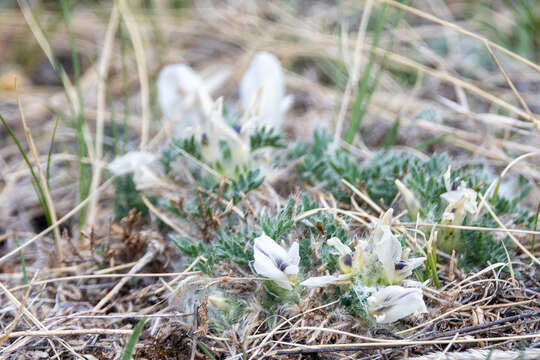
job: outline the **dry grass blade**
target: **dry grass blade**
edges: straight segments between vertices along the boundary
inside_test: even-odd
[[[493,47],[522,62],[533,68],[538,71],[540,71],[540,66],[529,60],[481,36],[477,34],[467,30],[459,26],[446,21],[420,10],[404,4],[398,2],[394,0],[378,0],[382,2],[385,2],[393,6],[427,19],[453,29],[471,37],[486,43]]]
[[[143,151],[146,147],[149,135],[150,115],[150,110],[149,89],[147,67],[143,41],[137,25],[126,0],[119,0],[119,9],[130,35],[135,53],[135,57],[137,65],[137,69],[139,78],[141,99],[142,117],[141,140],[140,147]]]
[[[112,10],[107,29],[97,75],[98,79],[97,88],[97,118],[96,116],[95,158],[92,164],[92,179],[90,189],[91,194],[98,187],[101,179],[102,166],[101,161],[103,154],[103,143],[105,115],[106,95],[106,86],[109,66],[114,45],[114,39],[119,23],[119,16],[118,7],[115,5]],[[97,215],[99,199],[99,193],[89,202],[87,222],[90,226],[94,224]]]
[[[55,207],[51,195],[48,182],[40,165],[38,152],[31,133],[26,121],[19,96],[18,97],[18,104],[25,135],[31,153],[37,170],[41,187],[45,196],[46,203],[51,221],[55,224],[57,221],[57,216]],[[56,257],[57,264],[61,264],[63,261],[63,252],[61,242],[61,236],[58,227],[53,228],[54,233]]]

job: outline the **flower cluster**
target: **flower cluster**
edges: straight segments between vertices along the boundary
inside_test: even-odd
[[[451,178],[451,166],[447,170],[443,175],[444,187],[447,191],[439,195],[444,200],[446,205],[440,219],[440,223],[443,225],[460,226],[464,223],[466,215],[474,215],[478,212],[476,191],[468,187],[466,182]],[[452,227],[444,227],[438,237],[438,244],[440,249],[450,254],[454,250],[459,252],[463,251],[464,245],[462,240],[460,231]],[[403,184],[400,180],[396,179],[395,184],[408,211],[408,215],[412,220],[416,220],[422,210],[419,202],[412,191]]]
[[[258,161],[262,156],[255,157],[251,148],[250,137],[257,128],[279,129],[282,123],[283,115],[291,103],[291,97],[285,97],[284,76],[279,60],[273,55],[267,52],[259,52],[255,56],[241,81],[239,92],[243,114],[239,119],[228,122],[223,115],[223,99],[212,100],[210,93],[212,80],[205,81],[190,67],[183,64],[169,65],[162,70],[157,80],[158,99],[164,115],[175,123],[175,134],[181,137],[194,136],[198,143],[203,160],[228,177],[235,178],[241,171],[262,166]]]
[[[448,203],[442,215],[441,222],[444,225],[462,225],[467,214],[472,215],[476,214],[478,210],[477,205],[477,194],[474,190],[467,187],[466,183],[451,179],[451,168],[449,167],[444,176],[445,187],[447,191],[440,196]],[[464,244],[461,238],[461,232],[453,228],[443,228],[438,239],[438,246],[444,251],[450,253],[454,250],[459,252],[463,251]]]
[[[425,261],[425,257],[409,258],[410,250],[402,248],[400,242],[392,232],[390,226],[393,212],[391,208],[383,215],[369,238],[358,242],[354,251],[335,237],[328,240],[328,244],[335,249],[334,255],[340,258],[338,262],[340,273],[336,274],[309,278],[298,285],[308,287],[316,287],[334,284],[348,284],[367,297],[366,310],[380,323],[390,323],[412,314],[422,313],[427,311],[422,298],[421,284],[407,279],[415,269]],[[265,234],[255,240],[254,251],[254,268],[257,273],[273,281],[280,287],[290,290],[297,284],[298,266],[300,259],[298,252],[298,244],[294,243],[289,250],[283,248]]]

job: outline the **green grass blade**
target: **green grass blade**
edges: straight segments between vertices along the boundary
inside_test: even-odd
[[[74,123],[75,127],[80,170],[79,191],[80,201],[86,199],[89,195],[91,184],[92,173],[90,165],[83,162],[82,159],[88,156],[88,151],[84,137],[83,131],[84,123],[84,110],[82,98],[82,93],[80,83],[80,62],[75,43],[75,39],[71,27],[70,11],[67,0],[60,0],[64,21],[69,39],[72,57],[73,69],[73,75],[78,97],[78,110],[76,113],[76,118]],[[86,206],[79,212],[79,227],[82,228],[86,221],[87,206]]]
[[[147,319],[146,317],[143,317],[137,324],[134,329],[123,352],[121,360],[131,360],[137,343],[144,327],[145,323]]]
[[[400,120],[399,115],[394,122],[393,126],[392,127],[387,133],[384,138],[382,142],[382,146],[386,148],[392,147],[392,146],[396,145],[398,137],[398,133],[400,124]]]
[[[211,360],[216,360],[216,359],[204,344],[198,340],[197,339],[197,344],[198,346],[205,355]]]
[[[29,281],[27,272],[25,259],[23,250],[21,249],[19,252],[19,256],[21,264],[23,275],[23,281],[25,285],[28,285]],[[18,248],[20,246],[19,244],[18,237],[16,234],[14,241],[15,239],[15,244]]]
[[[357,94],[353,106],[349,126],[346,131],[344,140],[349,143],[352,143],[360,128],[361,123],[369,105],[373,94],[378,85],[379,79],[381,74],[381,70],[377,71],[373,80],[371,82],[370,78],[375,58],[375,48],[379,45],[380,35],[385,23],[385,16],[387,8],[385,3],[381,8],[373,34],[372,43],[367,65],[364,69],[363,75],[359,82]],[[392,22],[392,27],[396,29],[403,17],[403,11],[399,9],[397,14]],[[385,55],[381,63],[381,69],[386,64],[387,56]],[[394,37],[390,37],[390,43],[389,47],[392,48]]]
[[[50,144],[48,152],[47,160],[46,175],[47,186],[50,188],[50,167],[52,154],[54,146],[55,138],[56,133],[59,121],[59,117],[56,117],[55,125],[54,126]]]
[[[31,174],[31,178],[33,186],[43,211],[46,217],[48,224],[51,225],[52,223],[52,218],[48,208],[44,191],[42,186],[34,170],[32,165],[23,148],[17,137],[5,119],[0,115],[0,120],[8,132],[8,133],[15,143],[24,160],[28,167]]]
[[[415,149],[419,150],[423,150],[428,147],[432,145],[436,144],[444,140],[447,135],[445,134],[438,136],[427,140],[415,146]]]
[[[537,226],[539,217],[540,209],[540,205],[539,203],[535,216],[535,220],[534,224],[533,231],[537,232]],[[534,254],[535,246],[536,234],[533,234],[532,237],[531,245],[531,249],[530,252]],[[531,258],[531,264],[533,260]]]
[[[368,61],[363,73],[362,77],[359,81],[358,90],[353,106],[350,122],[345,134],[345,141],[349,144],[353,142],[354,138],[360,127],[361,122],[367,106],[367,94],[371,86],[370,81],[371,71],[374,64],[375,56],[375,49],[378,45],[384,22],[384,14],[385,16],[387,5],[383,5],[380,13],[378,17],[376,27],[373,34],[373,38]]]

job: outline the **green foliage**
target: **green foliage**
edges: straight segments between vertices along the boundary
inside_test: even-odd
[[[240,174],[237,179],[232,181],[232,197],[235,204],[237,204],[242,198],[242,194],[247,194],[248,192],[257,188],[264,182],[264,177],[260,176],[260,170],[258,169],[253,171],[249,170],[246,175]]]
[[[340,299],[340,303],[352,314],[357,317],[362,318],[367,318],[367,296],[358,293],[353,289],[348,288],[339,289],[339,296],[336,298]]]
[[[169,175],[172,169],[171,165],[173,161],[181,155],[182,151],[184,151],[188,154],[199,160],[201,159],[201,155],[199,146],[195,139],[194,135],[190,136],[192,137],[181,139],[173,139],[167,148],[162,152],[160,160],[166,175]]]
[[[331,136],[323,131],[317,130],[314,135],[313,144],[298,144],[291,149],[290,158],[305,157],[298,167],[298,175],[301,180],[330,193],[339,201],[348,202],[350,195],[341,185],[341,180],[345,179],[350,183],[361,186],[373,200],[389,206],[397,195],[395,180],[399,179],[408,187],[421,205],[419,211],[422,218],[429,222],[439,223],[447,204],[440,196],[447,191],[444,181],[444,175],[451,163],[448,154],[434,155],[427,160],[422,160],[409,153],[388,150],[379,152],[368,162],[363,167],[348,153],[340,149],[330,148]],[[464,244],[464,251],[459,262],[466,268],[486,265],[490,262],[506,261],[506,255],[499,238],[495,238],[493,232],[467,231],[453,231],[457,241]],[[519,177],[517,184],[517,189],[511,198],[496,196],[493,202],[493,208],[498,216],[503,216],[515,224],[527,224],[531,228],[534,221],[534,214],[527,210],[519,208],[518,204],[530,192],[530,187],[525,178]],[[463,166],[451,170],[451,179],[466,183],[468,187],[482,194],[486,192],[491,181],[488,173],[480,164]],[[469,218],[465,219],[466,223],[473,226],[498,227],[486,213],[471,222]],[[330,270],[334,268],[336,261],[324,244],[319,250],[322,260]],[[303,252],[308,254],[309,247],[308,240],[303,240]],[[307,218],[313,225],[317,225],[317,220]],[[305,260],[304,267],[313,260]],[[345,233],[345,240],[338,235],[345,242],[347,237]]]
[[[306,273],[307,269],[309,269],[312,263],[312,259],[313,253],[311,247],[311,242],[309,238],[302,238],[299,243],[300,268],[301,267]]]
[[[219,308],[213,306],[209,306],[209,312],[210,328],[212,329],[221,335],[235,324],[236,324],[246,318],[248,308],[245,302],[229,298],[225,299],[225,305]]]
[[[275,217],[267,216],[262,217],[260,224],[265,234],[276,241],[290,229],[294,223],[293,211],[294,209],[294,199],[290,198],[286,206],[282,208],[278,214]]]
[[[180,155],[179,148],[200,161],[201,155],[198,143],[195,141],[195,137],[193,134],[191,137],[183,139],[173,139],[168,148],[162,153],[161,160],[165,173],[165,174],[169,174],[171,170],[171,163]]]
[[[278,306],[284,303],[294,304],[298,304],[300,300],[300,295],[299,291],[302,290],[297,288],[291,291],[283,288],[276,284],[274,281],[266,280],[265,282],[264,280],[265,296],[261,304],[270,312],[274,312]]]
[[[508,260],[504,247],[505,245],[511,256],[513,255],[510,240],[507,236],[503,239],[495,239],[492,233],[484,231],[479,231],[463,230],[462,234],[465,245],[465,253],[459,258],[458,265],[464,269],[468,270],[472,270],[477,267],[500,262],[507,262]],[[497,223],[491,219],[491,215],[486,214],[478,221],[471,222],[471,226],[498,227]]]
[[[128,175],[119,176],[112,181],[115,188],[114,209],[115,220],[119,220],[127,216],[131,209],[135,209],[144,216],[148,216],[148,209],[141,198],[134,182],[132,174],[126,174]]]
[[[264,147],[285,148],[286,146],[284,142],[281,134],[277,132],[274,128],[267,128],[263,126],[255,129],[253,133],[250,137],[250,147],[251,151],[253,151]]]
[[[215,264],[220,261],[230,261],[240,265],[246,266],[253,260],[253,256],[251,248],[251,242],[253,238],[253,234],[243,233],[235,233],[229,234],[224,231],[219,231],[211,244],[204,244],[201,242],[190,238],[177,235],[171,235],[170,238],[176,245],[188,258],[189,263],[199,256],[203,256],[208,260],[205,262],[199,261],[195,268],[207,274],[212,274]]]
[[[338,258],[333,253],[336,249],[326,244],[326,240],[335,237],[339,238],[344,244],[349,244],[350,240],[347,231],[341,226],[333,215],[320,211],[303,219],[301,223],[304,225],[303,234],[308,237],[301,239],[299,252],[300,250],[301,265],[306,269],[309,265],[317,267],[324,264],[327,270],[331,273],[336,271],[338,264]],[[302,205],[298,207],[297,212],[308,211],[317,207],[316,202],[310,202],[308,196],[303,196],[302,201]],[[310,239],[323,236],[324,241],[318,250],[318,259],[314,258]]]

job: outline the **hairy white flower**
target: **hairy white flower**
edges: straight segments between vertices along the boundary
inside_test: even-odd
[[[157,158],[152,154],[147,152],[139,151],[132,151],[120,156],[115,158],[108,166],[109,170],[116,175],[124,175],[136,171],[139,167],[143,166],[147,166]]]
[[[235,171],[239,168],[248,164],[250,154],[249,139],[245,139],[239,135],[237,131],[230,127],[222,117],[223,105],[222,98],[219,98],[212,106],[212,110],[199,129],[201,141],[201,154],[205,162],[214,165],[218,162],[227,177],[235,177]]]
[[[399,284],[406,278],[411,275],[413,270],[419,266],[425,261],[425,257],[421,257],[408,259],[409,250],[402,250],[400,242],[392,232],[390,226],[392,214],[392,209],[389,209],[381,218],[374,231],[375,236],[372,239],[372,246],[378,259],[382,264],[385,280],[390,284]]]
[[[265,51],[261,51],[255,55],[240,84],[240,97],[244,111],[249,112],[254,105],[257,109],[258,119],[257,121],[258,125],[265,126],[269,128],[280,128],[283,120],[283,115],[291,104],[293,98],[289,97],[285,97],[285,91],[283,71],[280,63],[276,56]]]
[[[461,225],[467,213],[474,215],[477,211],[477,193],[473,190],[467,187],[465,183],[461,183],[457,189],[441,194],[441,198],[447,201],[448,205],[443,213],[442,220],[443,224]]]
[[[445,200],[448,204],[442,215],[442,224],[461,225],[467,213],[474,214],[477,212],[477,203],[476,201],[477,195],[475,191],[467,187],[465,182],[458,183],[458,178],[452,181],[451,176],[451,168],[450,166],[444,175],[444,181],[447,192],[441,194],[441,198]]]
[[[155,156],[147,152],[137,151],[127,152],[124,156],[117,157],[114,161],[109,164],[108,168],[114,175],[125,175],[133,172],[133,177],[137,190],[143,190],[163,186],[165,183],[150,169],[149,165],[155,160]]]
[[[368,307],[368,311],[375,319],[377,323],[391,323],[412,314],[426,313],[427,309],[423,300],[422,291],[417,288],[406,288],[399,286],[392,285],[381,289],[367,299]]]
[[[260,275],[268,278],[284,289],[291,290],[292,288],[291,282],[295,282],[299,269],[298,265],[300,261],[299,250],[299,246],[297,242],[293,243],[289,250],[285,249],[268,236],[264,234],[254,240],[254,270]]]
[[[407,259],[408,251],[403,251],[399,240],[391,233],[389,229],[385,229],[385,234],[375,248],[375,251],[379,260],[382,264],[384,273],[386,280],[389,284],[399,284],[406,278],[411,275],[414,269],[423,264],[426,258],[422,257]]]
[[[184,131],[189,128],[193,128],[200,124],[203,115],[198,102],[201,98],[200,93],[202,92],[203,98],[207,98],[202,79],[190,66],[183,64],[166,65],[161,71],[158,77],[157,82],[158,101],[163,113],[168,119],[178,122],[175,128]]]

